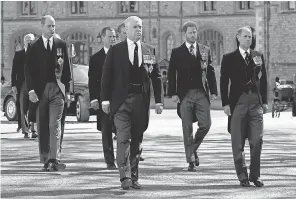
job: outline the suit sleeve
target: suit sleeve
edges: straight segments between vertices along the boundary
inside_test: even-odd
[[[11,75],[11,87],[16,86],[16,84],[18,69],[19,65],[18,64],[18,52],[15,52],[15,54],[13,60],[12,70]]]
[[[216,78],[215,74],[215,70],[212,64],[212,58],[210,49],[209,48],[208,55],[208,59],[207,74],[207,78],[209,86],[210,93],[213,94],[218,95],[217,86]]]
[[[177,82],[176,77],[177,79],[177,70],[176,72],[177,66],[176,68],[177,60],[176,53],[174,49],[173,49],[171,54],[170,63],[169,61],[168,76],[168,96],[170,97],[174,95],[177,95],[177,91],[176,86]]]
[[[25,79],[28,91],[35,90],[36,93],[36,91],[34,87],[33,79],[32,75],[34,74],[34,62],[35,58],[34,53],[35,55],[35,50],[36,46],[33,44],[30,49],[27,53],[27,57],[26,62],[24,68]]]
[[[90,101],[96,99],[100,100],[100,93],[101,85],[100,80],[102,79],[99,79],[95,78],[99,75],[95,72],[96,67],[100,67],[95,64],[97,64],[94,56],[93,55],[90,59],[89,65],[89,69],[88,74],[89,80],[88,84],[89,88]]]
[[[227,57],[225,54],[222,59],[221,66],[220,86],[220,90],[222,101],[222,107],[223,107],[230,104],[229,99],[228,93],[229,83],[229,74],[227,70]]]
[[[113,67],[114,52],[114,47],[110,47],[110,49],[109,49],[103,66],[102,73],[101,84],[100,101],[111,101],[111,95],[113,87],[112,81],[113,81],[112,71]]]
[[[64,43],[64,62],[62,74],[61,80],[65,86],[65,91],[66,93],[70,91],[70,87],[71,75],[70,65],[69,60],[67,46],[65,41]]]
[[[152,83],[153,89],[154,91],[155,103],[164,103],[163,94],[163,87],[162,82],[161,75],[157,61],[153,66],[153,70],[150,75],[150,76]],[[155,54],[155,48],[154,50],[154,56]]]
[[[262,98],[262,102],[263,104],[267,104],[267,80],[266,69],[264,59],[262,54],[261,57],[263,64],[262,62],[262,67],[261,71],[262,73],[262,77],[260,79],[260,91]]]

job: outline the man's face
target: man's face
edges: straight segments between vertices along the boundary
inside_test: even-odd
[[[187,31],[185,33],[186,41],[191,44],[195,43],[197,39],[197,31],[196,27],[187,27]]]
[[[131,40],[136,42],[137,41],[141,39],[142,35],[142,20],[138,19],[139,20],[131,19],[126,27],[126,32],[127,38],[129,38]]]
[[[24,43],[25,48],[27,48],[29,44],[32,44],[35,39],[35,37],[31,36],[29,36],[25,38]]]
[[[237,35],[237,38],[239,42],[241,48],[245,49],[245,50],[249,49],[252,42],[252,35],[251,31],[247,29],[243,29],[240,35]]]
[[[49,38],[53,36],[55,32],[55,20],[51,18],[47,18],[45,19],[45,23],[46,24],[42,25],[42,31],[43,35],[47,38]]]
[[[106,34],[104,38],[103,36],[103,42],[105,47],[108,48],[115,43],[116,35],[115,31],[114,30],[110,31],[111,30],[106,30]]]
[[[126,30],[124,26],[122,27],[121,28],[119,33],[118,33],[120,40],[120,41],[124,41],[125,40],[127,36],[126,35]]]

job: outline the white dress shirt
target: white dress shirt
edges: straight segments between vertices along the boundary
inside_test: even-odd
[[[42,37],[45,49],[47,49],[47,45],[48,39],[46,38],[42,35]],[[53,42],[53,37],[51,37],[50,39],[49,37],[50,44],[49,42],[50,48],[50,50],[52,50]]]
[[[135,45],[133,41],[127,38],[128,51],[129,55],[129,59],[132,64],[134,63],[134,53]],[[140,67],[142,63],[142,54],[141,43],[139,39],[136,43],[137,43],[138,49],[138,62]]]
[[[194,54],[196,57],[196,49],[197,45],[196,42],[193,44],[188,43],[186,40],[185,44],[188,49],[189,53],[190,51],[190,49],[191,45],[193,45],[194,48],[193,49]]]
[[[246,55],[245,52],[247,51],[243,50],[240,46],[239,49],[240,53],[244,59],[245,60]],[[247,50],[248,54],[250,54],[250,48]]]

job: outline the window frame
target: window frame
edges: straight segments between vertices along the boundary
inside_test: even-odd
[[[20,8],[19,16],[22,17],[37,17],[38,15],[38,1],[20,1],[19,4],[19,10]],[[29,9],[27,13],[24,13],[23,11],[24,7],[23,7],[25,2],[28,2],[29,5],[28,6]],[[31,7],[32,3],[34,3],[36,7],[35,9],[36,11],[33,15],[31,12]]]
[[[70,1],[69,0],[68,5],[69,15],[72,16],[84,16],[88,15],[88,6],[87,1]],[[72,7],[73,3],[77,3],[76,13],[72,12]],[[85,12],[81,13],[80,12],[81,7],[80,4],[82,2],[83,2],[85,8]]]
[[[119,1],[118,4],[118,14],[123,15],[136,14],[138,13],[139,15],[139,1]],[[121,8],[122,2],[128,2],[129,4],[128,8],[128,12],[123,12]],[[131,2],[135,2],[136,3],[135,5],[136,11],[134,12],[129,11],[131,10],[130,6],[131,8],[130,4]]]

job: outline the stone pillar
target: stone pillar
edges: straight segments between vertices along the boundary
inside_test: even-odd
[[[265,13],[264,10],[264,2],[262,1],[255,1],[254,4],[255,14],[256,24],[255,28],[256,32],[256,50],[260,51],[261,52],[265,55],[265,47],[264,49],[265,42],[265,38],[264,23],[265,25],[264,18]]]

